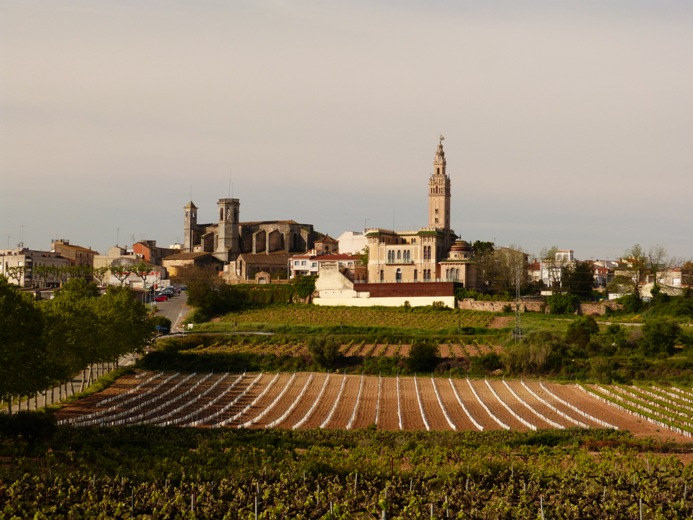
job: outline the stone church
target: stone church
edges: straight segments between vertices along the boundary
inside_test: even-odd
[[[198,223],[197,218],[198,209],[191,200],[185,207],[183,252],[207,252],[226,264],[224,270],[231,278],[252,279],[261,272],[282,277],[287,274],[289,255],[303,253],[311,250],[318,235],[310,224],[301,224],[291,220],[277,220],[246,222],[239,222],[240,202],[235,198],[220,198],[217,203],[218,222],[214,223]]]
[[[466,287],[472,288],[477,285],[477,266],[471,259],[471,248],[468,242],[459,239],[450,226],[451,190],[451,182],[446,170],[447,166],[442,135],[433,159],[433,170],[428,181],[428,225],[417,230],[407,231],[397,231],[378,228],[366,229],[369,256],[368,269],[368,279],[370,283],[453,281],[461,283]]]

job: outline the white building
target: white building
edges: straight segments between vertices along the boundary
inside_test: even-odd
[[[355,231],[345,231],[338,237],[339,249],[339,253],[344,254],[359,255],[368,245],[368,241],[364,233]]]
[[[0,250],[0,274],[6,277],[10,283],[22,287],[34,287],[38,288],[53,287],[59,287],[61,279],[61,271],[70,266],[70,261],[59,254],[54,252],[34,250],[22,247],[15,249]]]

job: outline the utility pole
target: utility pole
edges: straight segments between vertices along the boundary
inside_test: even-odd
[[[521,306],[520,287],[521,274],[520,268],[516,268],[516,285],[515,320],[515,327],[513,333],[513,337],[515,342],[519,342],[522,337],[521,321],[520,304]]]

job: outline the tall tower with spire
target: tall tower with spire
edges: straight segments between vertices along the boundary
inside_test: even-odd
[[[451,188],[450,179],[446,172],[446,160],[442,142],[445,137],[441,135],[434,158],[433,166],[434,170],[429,179],[429,227],[450,231],[450,198]]]

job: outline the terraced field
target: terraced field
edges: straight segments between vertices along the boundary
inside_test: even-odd
[[[245,342],[241,341],[233,344],[223,344],[197,348],[196,353],[219,353],[242,354],[248,353],[264,355],[291,356],[309,356],[308,348],[302,344],[290,343],[282,344]],[[397,356],[408,357],[411,346],[405,343],[382,343],[378,344],[362,342],[352,342],[341,345],[340,352],[345,357],[393,357]],[[444,343],[439,345],[439,356],[444,359],[466,358],[495,353],[500,354],[502,347],[495,345],[489,345],[473,343],[467,344],[451,344]]]
[[[122,378],[102,392],[68,405],[59,412],[60,423],[78,426],[145,424],[205,427],[309,429],[313,428],[350,429],[373,425],[382,430],[534,430],[550,428],[612,428],[628,430],[638,435],[651,435],[679,439],[690,438],[693,431],[693,391],[689,388],[665,386],[564,385],[537,381],[431,378],[427,377],[383,377],[317,373],[243,374],[190,374],[138,371]]]

